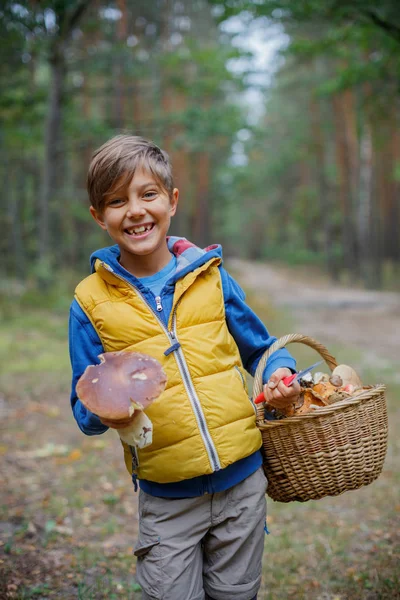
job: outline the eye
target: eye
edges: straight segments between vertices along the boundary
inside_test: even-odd
[[[115,198],[108,201],[107,205],[110,206],[117,206],[121,205],[126,201],[122,198]]]
[[[157,191],[153,190],[148,190],[150,191],[146,191],[143,195],[143,198],[146,200],[153,200],[157,195]]]

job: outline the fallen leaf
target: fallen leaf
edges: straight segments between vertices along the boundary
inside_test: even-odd
[[[82,453],[80,449],[73,449],[68,456],[68,459],[72,461],[77,460],[78,460],[82,457]]]
[[[74,449],[66,456],[61,457],[57,458],[57,464],[67,464],[81,459],[82,457],[82,453],[80,449]]]

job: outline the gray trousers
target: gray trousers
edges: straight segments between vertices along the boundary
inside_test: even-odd
[[[204,600],[207,596],[215,600],[252,600],[260,588],[266,512],[265,494],[267,483],[262,467],[246,479],[226,491],[194,498],[174,499],[153,497],[141,491],[139,497],[139,537],[134,552],[137,557],[137,581],[142,586],[143,600]]]

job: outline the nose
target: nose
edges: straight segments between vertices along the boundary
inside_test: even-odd
[[[127,209],[127,214],[126,212],[127,217],[136,219],[142,217],[145,213],[145,206],[143,201],[139,198],[133,194],[129,198]]]

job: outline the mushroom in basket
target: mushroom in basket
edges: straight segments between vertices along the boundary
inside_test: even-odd
[[[145,354],[127,351],[103,353],[99,356],[101,364],[88,366],[78,382],[77,387],[77,394],[84,406],[102,419],[117,422],[132,418],[132,422],[126,427],[117,429],[121,440],[130,445],[142,448],[152,443],[152,423],[143,411],[162,393],[166,384],[166,376],[159,362],[155,359]]]
[[[316,372],[313,377],[310,372],[319,362],[306,369],[286,379],[285,385],[290,385],[291,380],[298,377],[301,387],[301,393],[298,401],[290,405],[284,409],[268,411],[264,413],[267,420],[281,419],[294,416],[306,414],[314,410],[334,403],[347,398],[361,389],[363,385],[357,373],[350,366],[342,364],[337,366],[330,375],[320,372]],[[262,393],[255,399],[255,403],[263,401]]]

